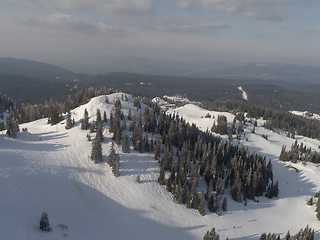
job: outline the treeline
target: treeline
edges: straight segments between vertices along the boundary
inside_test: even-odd
[[[292,236],[291,237],[290,231],[288,231],[283,239],[284,240],[313,240],[314,238],[314,230],[307,225],[304,229],[302,228],[300,229],[298,233]],[[280,236],[273,233],[264,233],[260,236],[260,240],[280,240]]]
[[[6,124],[4,123],[0,123],[0,130],[12,130],[12,123],[19,124],[37,120],[43,118],[48,118],[48,123],[52,125],[56,124],[62,120],[63,120],[62,114],[66,113],[75,108],[88,102],[92,98],[101,95],[105,95],[110,94],[116,92],[116,90],[111,88],[106,88],[104,87],[99,89],[91,87],[85,90],[80,90],[72,97],[69,95],[67,99],[63,103],[56,101],[52,99],[43,103],[35,104],[26,104],[22,103],[19,107],[13,103],[11,99],[2,98],[0,100],[9,112],[9,116],[6,120]],[[16,134],[11,134],[10,137],[15,137]]]
[[[283,239],[284,240],[313,240],[314,238],[314,230],[312,229],[307,225],[304,229],[302,228],[300,229],[298,233],[292,236],[291,237],[290,231],[288,231]],[[203,238],[203,240],[220,240],[220,235],[216,232],[215,228],[212,228],[212,230],[206,232]],[[259,239],[262,240],[281,240],[280,235],[278,235],[274,233],[262,233]],[[226,238],[226,240],[230,239],[228,238]]]
[[[0,91],[0,112],[1,116],[0,114],[1,119],[3,119],[3,115],[2,114],[3,112],[8,110],[14,106],[14,104],[13,100],[6,95],[3,95]]]
[[[213,111],[227,111],[236,114],[240,112],[245,113],[247,118],[253,118],[257,119],[261,118],[266,120],[264,127],[271,130],[273,129],[277,129],[285,131],[289,133],[289,136],[294,138],[294,133],[304,136],[312,138],[320,139],[320,121],[315,119],[310,119],[300,116],[295,115],[288,112],[279,110],[275,110],[270,108],[261,107],[253,105],[240,101],[227,100],[225,101],[219,101],[203,103],[201,106],[206,109]]]
[[[320,163],[320,154],[315,151],[312,151],[310,147],[308,149],[301,141],[300,145],[297,140],[296,140],[294,144],[292,144],[290,149],[286,151],[286,147],[285,144],[282,148],[279,158],[279,160],[284,161],[292,161],[293,163],[297,163],[297,161],[308,162],[316,163]]]
[[[9,112],[9,111],[14,105],[14,104],[13,100],[8,97],[7,95],[2,95],[0,92],[0,131],[2,131],[6,129],[6,125],[11,124],[11,127],[14,127],[12,126],[13,122],[11,121],[9,124],[8,122],[5,126],[4,120],[6,120],[4,114],[2,114],[6,111]],[[14,133],[13,134],[14,136]]]

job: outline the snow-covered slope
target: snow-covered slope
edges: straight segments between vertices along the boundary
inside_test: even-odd
[[[289,230],[293,233],[308,225],[316,230],[319,223],[314,212],[315,206],[306,206],[306,201],[320,189],[320,178],[319,169],[314,165],[295,164],[300,173],[290,168],[290,163],[281,163],[276,160],[283,144],[290,146],[294,140],[283,135],[271,132],[258,126],[255,135],[251,133],[251,125],[245,130],[249,141],[240,141],[255,151],[264,153],[273,160],[275,178],[279,178],[280,186],[280,196],[276,199],[259,198],[259,203],[248,201],[248,206],[232,201],[228,194],[228,211],[223,213],[221,217],[211,213],[203,217],[195,211],[174,202],[170,194],[156,182],[160,171],[158,165],[152,154],[142,154],[134,151],[124,154],[116,147],[120,157],[120,177],[114,177],[109,166],[106,162],[110,147],[111,137],[108,132],[104,131],[103,151],[104,163],[94,164],[90,159],[91,144],[86,137],[89,132],[80,129],[80,120],[83,116],[84,109],[88,110],[90,121],[95,119],[96,110],[106,111],[108,117],[113,105],[113,100],[120,98],[123,93],[108,95],[109,104],[105,104],[105,95],[90,100],[90,102],[72,111],[72,115],[77,125],[69,130],[65,130],[64,121],[54,126],[46,125],[46,119],[20,125],[20,128],[27,128],[28,132],[20,132],[15,139],[10,139],[4,133],[0,134],[0,205],[1,209],[0,228],[0,239],[42,239],[79,239],[201,239],[207,230],[215,227],[222,239],[258,239],[262,232],[273,232],[284,235]],[[190,104],[175,110],[188,121],[196,123],[202,130],[211,129],[214,118],[203,118],[209,111]],[[39,230],[39,222],[42,211],[47,211],[53,231],[48,233]],[[122,101],[122,111],[126,114],[130,108],[137,117],[139,114],[133,106],[133,100],[128,94],[128,101]],[[296,138],[315,149],[320,143],[318,141],[296,136]],[[231,123],[234,116],[228,113],[209,112],[217,119],[218,114],[225,114]],[[268,141],[260,137],[263,133],[268,135]],[[141,183],[135,182],[138,174],[141,178]],[[320,238],[320,234],[316,232],[316,239]]]

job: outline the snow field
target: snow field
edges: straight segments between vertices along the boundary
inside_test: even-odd
[[[80,130],[80,121],[86,108],[91,121],[95,120],[96,110],[106,111],[109,119],[114,100],[124,93],[116,93],[108,96],[109,104],[104,103],[105,95],[90,100],[90,102],[71,111],[77,125],[68,131],[64,126],[64,121],[54,126],[47,125],[45,119],[21,125],[20,128],[27,127],[29,132],[20,132],[15,140],[0,133],[0,191],[3,195],[0,199],[1,212],[0,225],[0,239],[51,239],[152,239],[201,239],[207,230],[214,226],[222,239],[258,239],[262,232],[273,232],[284,236],[289,229],[292,235],[308,224],[317,231],[318,221],[315,215],[315,206],[307,206],[305,202],[319,190],[320,179],[319,168],[313,164],[300,164],[282,163],[277,160],[283,144],[289,147],[295,140],[286,137],[286,134],[280,134],[261,128],[259,123],[255,134],[250,133],[253,125],[249,124],[245,131],[248,141],[242,139],[240,143],[254,151],[266,154],[267,158],[272,160],[274,177],[279,179],[280,197],[272,200],[259,196],[259,204],[249,200],[247,206],[231,200],[228,188],[225,194],[228,198],[228,210],[220,217],[207,211],[207,215],[203,217],[193,210],[176,203],[165,189],[157,183],[159,172],[158,162],[153,158],[153,154],[141,154],[132,150],[128,154],[121,153],[121,146],[115,148],[120,156],[120,177],[114,177],[107,163],[111,140],[111,135],[104,130],[103,152],[104,162],[100,164],[94,164],[90,159],[91,144],[86,137],[88,131]],[[227,113],[210,112],[192,104],[173,110],[188,121],[196,124],[202,130],[211,129],[214,120],[220,115],[226,115],[229,123],[233,121],[234,115]],[[42,211],[47,211],[53,231],[48,234],[39,230],[39,222]],[[128,102],[122,101],[122,110],[126,116],[130,108],[133,116],[139,114],[132,104],[134,100],[128,95]],[[320,145],[319,141],[297,136],[298,140],[315,149]],[[268,140],[262,139],[261,134],[268,134]],[[209,112],[214,118],[203,118]],[[141,178],[141,183],[135,182],[138,174]],[[320,234],[316,232],[315,240],[320,238]],[[299,172],[289,166],[293,165]]]

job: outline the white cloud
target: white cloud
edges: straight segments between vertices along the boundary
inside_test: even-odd
[[[103,21],[97,22],[93,22],[70,15],[59,13],[49,15],[41,16],[33,15],[25,13],[7,13],[2,12],[0,15],[0,19],[3,23],[4,21],[21,25],[26,25],[43,29],[62,31],[72,32],[89,33],[93,34],[102,33],[111,36],[124,36],[127,34],[123,28],[114,24],[109,24]]]
[[[169,32],[190,33],[199,33],[197,32],[206,33],[210,33],[214,32],[218,29],[223,28],[229,28],[229,26],[228,25],[221,22],[216,21],[212,20],[194,21],[191,21],[183,18],[179,18],[166,16],[167,17],[163,17],[155,19],[145,19],[141,21],[141,23],[142,27],[147,29],[149,30],[153,30]]]
[[[190,9],[190,6],[195,5],[205,10],[211,11],[224,14],[232,15],[236,15],[255,18],[265,20],[282,20],[284,17],[282,9],[282,6],[293,1],[294,0],[193,0],[193,2],[190,0],[176,0],[177,6],[183,9]]]
[[[89,0],[29,0],[6,0],[6,1],[14,3],[26,5],[58,11],[87,11],[93,10],[102,12],[106,13],[123,14],[137,14],[148,13],[152,11],[154,6],[154,0]]]

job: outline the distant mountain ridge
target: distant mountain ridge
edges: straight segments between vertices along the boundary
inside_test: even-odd
[[[271,80],[280,80],[286,82],[295,83],[299,83],[320,84],[320,67],[299,65],[294,64],[276,63],[252,62],[254,63],[241,63],[230,66],[223,69],[215,72],[215,77],[218,77],[230,79],[242,79]]]
[[[76,79],[82,79],[86,78],[86,75],[73,72],[64,68],[54,65],[46,63],[31,60],[6,57],[4,58],[0,58],[0,74],[5,74],[10,75],[21,76],[41,80],[53,82],[69,82]]]

